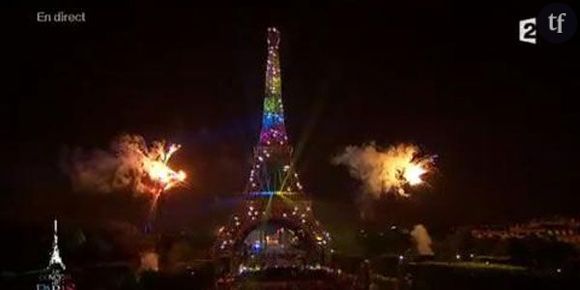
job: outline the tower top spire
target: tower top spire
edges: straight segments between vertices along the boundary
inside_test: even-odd
[[[280,33],[278,29],[274,27],[269,27],[267,30],[268,35],[267,38],[268,50],[274,49],[278,49],[280,38]]]
[[[58,243],[58,223],[57,219],[54,219],[53,224],[53,240],[52,249],[49,262],[48,268],[51,268],[55,266],[61,267],[64,271],[65,267],[65,266],[61,258]]]
[[[265,95],[263,109],[262,125],[259,145],[263,146],[276,145],[284,145],[288,140],[284,123],[284,115],[281,92],[281,75],[279,55],[280,32],[274,26],[267,29],[267,61],[266,68]]]

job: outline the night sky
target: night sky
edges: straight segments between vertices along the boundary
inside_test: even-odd
[[[6,83],[2,97],[2,136],[3,157],[0,217],[3,223],[44,223],[55,214],[69,220],[98,220],[110,216],[123,219],[135,202],[130,198],[74,192],[58,163],[73,148],[106,148],[111,139],[123,132],[141,134],[149,140],[164,138],[184,145],[172,164],[190,173],[191,188],[175,190],[166,200],[164,212],[177,218],[173,222],[194,225],[196,220],[212,218],[211,209],[233,202],[244,187],[249,171],[252,146],[257,142],[263,95],[267,26],[277,26],[282,34],[281,55],[286,126],[298,154],[298,168],[307,193],[318,203],[349,210],[355,216],[359,184],[349,176],[345,168],[332,166],[329,160],[346,146],[376,141],[379,146],[412,141],[429,153],[438,155],[438,171],[429,178],[430,187],[419,192],[414,199],[401,204],[397,212],[413,211],[413,218],[429,224],[454,225],[498,222],[559,214],[578,215],[580,202],[576,184],[580,178],[578,128],[580,118],[577,100],[580,90],[580,35],[562,45],[539,44],[535,46],[517,42],[517,20],[534,16],[545,3],[502,4],[483,1],[464,3],[433,1],[405,5],[401,2],[378,4],[344,1],[326,5],[312,5],[302,2],[275,7],[271,4],[239,6],[213,3],[211,8],[194,2],[185,7],[136,3],[112,4],[108,9],[66,1],[46,3],[40,4],[20,4],[2,12],[10,24],[4,27],[2,63]],[[83,24],[36,24],[36,11],[53,11],[85,11],[87,22]]]

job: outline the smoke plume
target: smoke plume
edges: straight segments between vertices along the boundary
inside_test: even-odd
[[[435,156],[420,156],[419,148],[415,145],[401,144],[384,148],[377,147],[374,143],[362,146],[349,146],[345,148],[344,152],[334,157],[331,162],[335,165],[344,165],[348,167],[351,176],[362,181],[364,192],[370,194],[371,197],[378,198],[385,193],[392,193],[401,196],[408,196],[407,187],[417,185],[423,182],[421,178],[434,164]]]
[[[115,191],[128,190],[137,193],[148,193],[153,189],[149,169],[152,164],[160,163],[158,160],[165,158],[165,142],[154,141],[150,147],[148,147],[143,137],[136,135],[130,135],[126,134],[119,137],[112,141],[108,150],[98,150],[86,151],[78,148],[66,157],[63,163],[63,168],[71,180],[74,191],[83,191],[107,193]]]
[[[155,272],[159,271],[159,256],[156,252],[152,251],[146,251],[141,253],[140,258],[140,265],[139,270],[140,272],[145,271],[155,271]]]
[[[431,247],[432,241],[428,233],[426,228],[421,224],[416,224],[410,234],[416,246],[416,249],[419,255],[426,256],[430,256],[435,255]]]

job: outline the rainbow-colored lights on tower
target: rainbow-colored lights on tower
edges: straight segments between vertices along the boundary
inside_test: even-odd
[[[260,135],[260,145],[284,145],[288,140],[284,123],[284,117],[281,90],[281,75],[279,55],[278,51],[280,39],[280,32],[275,28],[268,28],[268,34],[267,39],[268,51],[266,72],[265,95],[263,109],[262,129]]]
[[[274,194],[294,194],[302,191],[302,186],[298,180],[298,176],[293,167],[292,148],[289,144],[284,122],[284,115],[281,91],[281,75],[279,54],[280,32],[275,28],[267,28],[267,58],[265,82],[265,91],[261,132],[259,141],[254,150],[253,165],[248,182],[248,192],[252,195],[261,195],[270,196]]]

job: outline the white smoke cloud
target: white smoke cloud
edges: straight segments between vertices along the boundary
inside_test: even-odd
[[[85,151],[81,149],[76,150],[66,157],[63,163],[64,170],[70,178],[74,191],[82,191],[108,193],[113,191],[126,190],[138,193],[148,192],[151,187],[148,183],[147,176],[145,169],[146,161],[158,159],[164,151],[165,146],[165,142],[153,142],[152,146],[148,147],[143,137],[136,135],[123,135],[112,141],[108,151],[102,150]]]
[[[421,157],[419,149],[416,145],[402,144],[385,148],[378,147],[373,143],[362,146],[349,146],[345,148],[344,152],[333,158],[332,163],[336,165],[344,165],[348,167],[351,176],[362,181],[363,189],[364,193],[369,193],[371,197],[378,198],[385,193],[393,193],[402,196],[409,196],[405,188],[422,183],[421,176],[429,170],[434,164],[435,156],[427,156]]]
[[[428,233],[426,228],[421,224],[416,224],[410,234],[416,246],[416,249],[419,255],[426,256],[430,256],[435,255],[431,247],[432,241]]]
[[[159,256],[156,252],[152,251],[145,251],[140,254],[140,265],[139,270],[140,272],[145,271],[155,271],[155,272],[159,271]]]

